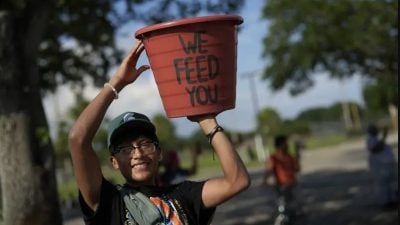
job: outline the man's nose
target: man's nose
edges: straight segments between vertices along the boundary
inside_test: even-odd
[[[131,152],[131,156],[134,158],[140,157],[144,154],[143,153],[140,149],[141,148],[133,146]]]

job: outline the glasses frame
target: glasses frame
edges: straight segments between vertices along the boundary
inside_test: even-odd
[[[144,141],[135,146],[136,145],[131,144],[126,144],[114,147],[114,154],[128,155],[132,155],[132,151],[133,152],[137,150],[140,150],[142,154],[146,154],[144,155],[155,153],[158,147],[158,142],[152,141]],[[149,146],[147,149],[146,146],[149,145]]]

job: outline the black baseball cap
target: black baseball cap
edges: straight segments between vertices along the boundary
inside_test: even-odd
[[[137,136],[142,135],[147,137],[156,142],[158,142],[158,139],[156,135],[156,129],[155,127],[148,117],[143,114],[135,112],[125,112],[118,116],[113,119],[110,123],[108,129],[108,137],[107,141],[108,147],[110,152],[113,153],[113,149],[121,137],[127,137],[128,135],[133,136]]]

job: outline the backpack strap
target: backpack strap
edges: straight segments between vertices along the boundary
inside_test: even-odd
[[[134,221],[141,225],[164,225],[164,221],[160,212],[158,208],[151,202],[150,202],[149,198],[140,192],[128,187],[124,186],[119,186],[118,191],[119,190],[124,201],[126,207],[129,213],[129,220]]]

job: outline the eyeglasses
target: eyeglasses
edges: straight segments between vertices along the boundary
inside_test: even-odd
[[[156,148],[156,142],[152,142],[152,141],[150,142],[143,142],[136,146],[132,145],[125,145],[117,146],[115,150],[117,151],[115,152],[123,155],[129,155],[136,149],[141,151],[141,153],[146,154],[150,154],[155,152]]]

